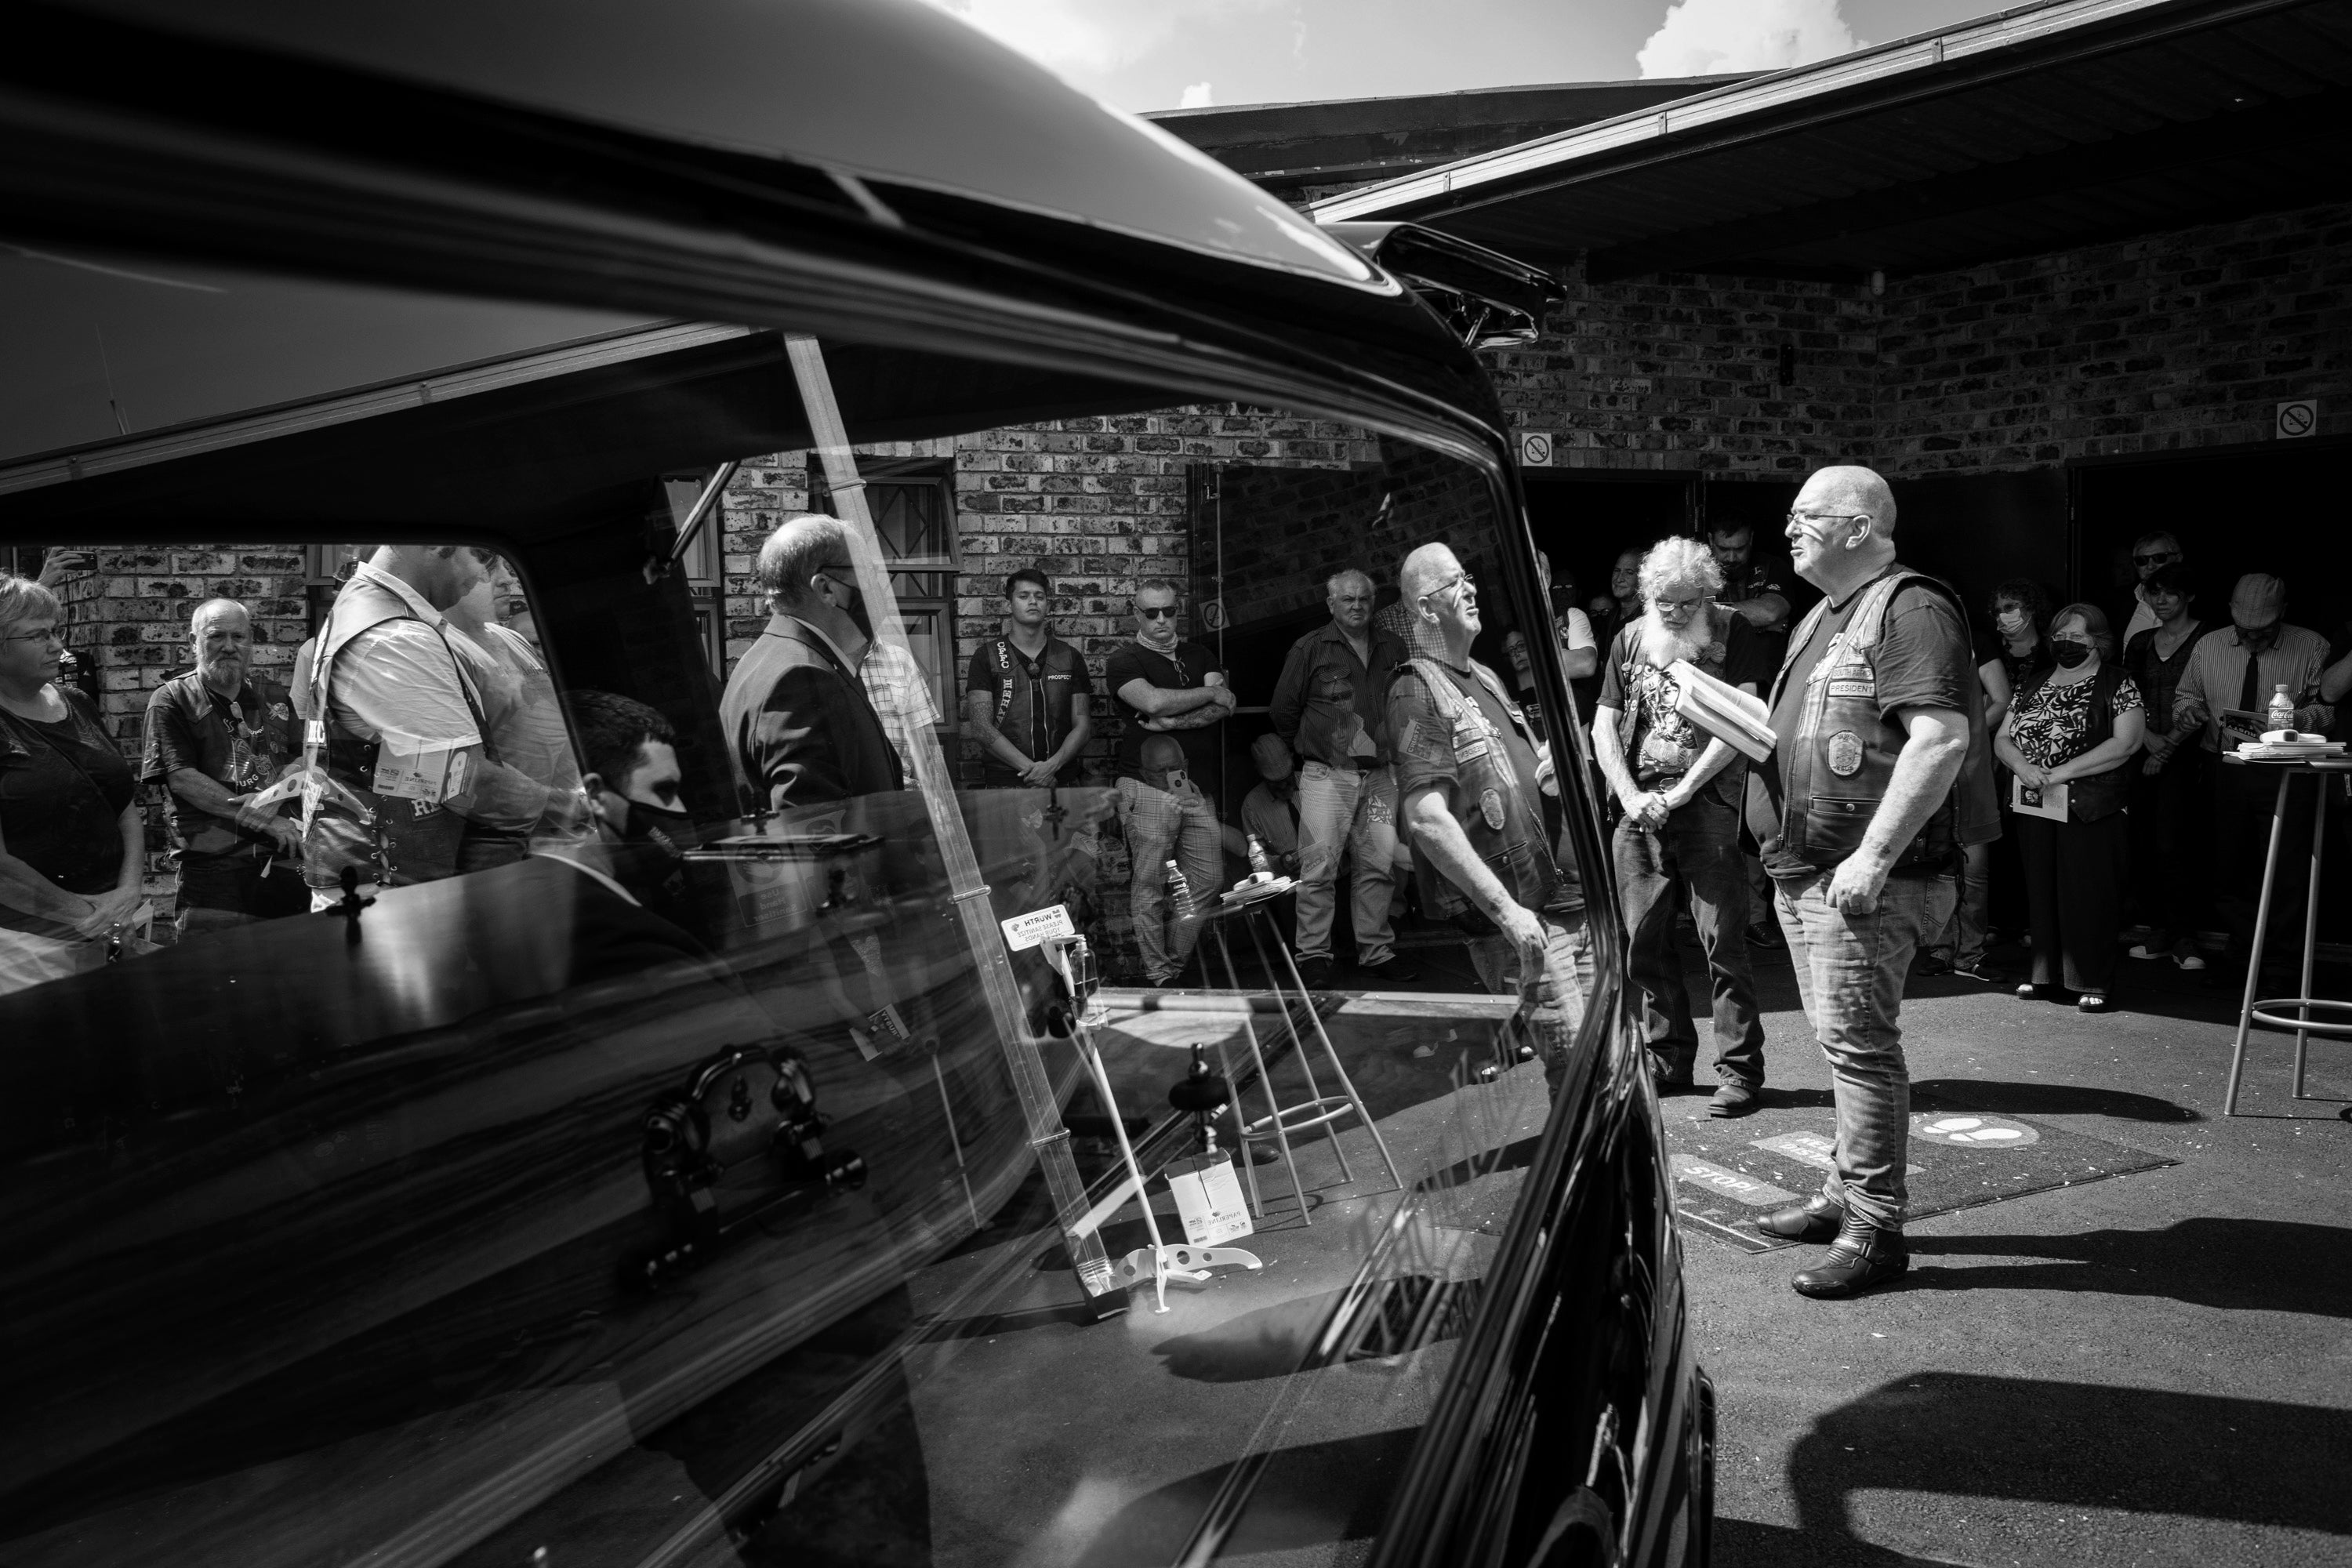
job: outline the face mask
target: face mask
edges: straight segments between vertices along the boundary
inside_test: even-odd
[[[852,598],[845,612],[862,635],[869,642],[873,640],[873,628],[862,590],[852,589]]]
[[[2011,609],[2000,613],[1997,619],[1997,627],[2006,636],[2015,636],[2025,628],[2027,618],[2022,609]]]
[[[627,802],[629,816],[622,837],[628,842],[643,842],[657,837],[673,849],[689,834],[695,823],[691,814],[686,810],[661,806],[632,799]]]
[[[2053,658],[2060,667],[2070,668],[2077,667],[2087,661],[2093,652],[2090,645],[2085,642],[2071,639],[2053,639],[2051,646]]]

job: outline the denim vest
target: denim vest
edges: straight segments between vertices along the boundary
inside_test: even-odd
[[[1549,847],[1539,802],[1528,799],[1512,767],[1503,741],[1476,702],[1464,699],[1438,661],[1415,656],[1405,663],[1431,692],[1433,703],[1451,728],[1451,744],[1458,772],[1451,808],[1474,852],[1517,902],[1529,910],[1546,909],[1564,883]],[[1472,935],[1490,934],[1497,928],[1417,850],[1413,860],[1423,909],[1434,918],[1451,920]],[[1491,671],[1473,663],[1473,674],[1515,717],[1519,712]]]
[[[1899,591],[1914,584],[1928,586],[1960,605],[1949,588],[1934,577],[1896,570],[1865,586],[1843,630],[1833,637],[1809,675],[1796,733],[1788,745],[1778,837],[1766,849],[1766,865],[1779,872],[1791,859],[1816,869],[1831,869],[1857,851],[1888,786],[1906,737],[1880,715],[1874,662],[1889,604]],[[1960,823],[1960,805],[1990,791],[1970,791],[1971,772],[1988,766],[1981,702],[1967,706],[1969,751],[1950,792],[1894,862],[1893,870],[1940,868],[1951,861],[1958,845],[1997,837],[1998,824]],[[1815,605],[1790,638],[1770,700],[1777,710],[1787,676],[1831,608],[1826,599]]]

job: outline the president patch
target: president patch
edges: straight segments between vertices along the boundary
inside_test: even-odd
[[[1851,777],[1861,770],[1864,751],[1863,743],[1858,734],[1850,731],[1841,731],[1832,735],[1827,742],[1827,763],[1832,773],[1840,777]]]

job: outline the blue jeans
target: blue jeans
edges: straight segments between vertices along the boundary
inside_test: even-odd
[[[1534,1037],[1542,1058],[1547,1083],[1556,1089],[1561,1082],[1595,983],[1592,944],[1583,911],[1566,913],[1537,911],[1548,939],[1545,969],[1520,1015]],[[1520,962],[1516,946],[1500,934],[1471,937],[1466,944],[1474,967],[1490,994],[1523,994],[1519,976]]]
[[[1735,795],[1718,777],[1654,831],[1642,829],[1628,816],[1616,824],[1612,849],[1622,911],[1629,936],[1629,974],[1641,994],[1646,1043],[1664,1066],[1679,1077],[1688,1075],[1696,1058],[1696,1034],[1675,938],[1675,887],[1686,889],[1692,915],[1711,973],[1716,1071],[1719,1079],[1759,1088],[1765,1080],[1764,1034],[1758,1014],[1747,935],[1750,917],[1746,862],[1738,843],[1739,816]]]
[[[1297,792],[1300,875],[1297,897],[1297,952],[1299,960],[1330,959],[1337,902],[1337,878],[1343,851],[1353,849],[1351,911],[1359,966],[1373,967],[1390,960],[1393,939],[1390,922],[1392,863],[1396,847],[1396,792],[1392,770],[1384,766],[1361,773],[1311,761],[1302,766]]]
[[[1823,1185],[1823,1195],[1879,1227],[1900,1230],[1907,1200],[1906,1175],[1910,1087],[1900,1042],[1899,1008],[1906,971],[1922,939],[1940,932],[1951,917],[1958,892],[1951,874],[1889,876],[1873,913],[1846,916],[1826,900],[1832,874],[1822,872],[1807,879],[1778,882],[1779,909],[1802,1005],[1832,1072],[1836,1115],[1834,1167]]]
[[[1131,778],[1118,780],[1121,818],[1131,861],[1130,910],[1135,937],[1149,984],[1159,985],[1171,982],[1186,966],[1201,936],[1202,921],[1223,892],[1223,862],[1218,820],[1212,805],[1196,787],[1181,794],[1165,792]],[[1196,912],[1191,920],[1179,918],[1168,900],[1165,863],[1175,858],[1190,888]]]

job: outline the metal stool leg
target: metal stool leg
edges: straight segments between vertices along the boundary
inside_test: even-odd
[[[1324,1098],[1311,1067],[1309,1055],[1286,1002],[1282,1009],[1282,1016],[1307,1085],[1309,1099],[1318,1104]],[[1254,908],[1245,914],[1246,926],[1255,950],[1269,979],[1274,981],[1276,1000],[1284,1000],[1278,977],[1266,955],[1266,942],[1261,939],[1261,912]],[[1354,1178],[1335,1127],[1328,1132],[1346,1183],[1352,1184]],[[1295,985],[1299,987],[1301,1001],[1311,1017],[1315,1016],[1311,996],[1306,993],[1294,963],[1291,970]],[[1288,958],[1288,948],[1282,943],[1276,931],[1273,943]]]
[[[1344,1093],[1370,1134],[1393,1184],[1402,1190],[1404,1184],[1376,1123],[1356,1090],[1311,1002],[1307,1007],[1308,1016]],[[1286,966],[1290,970],[1293,984],[1304,996],[1307,993],[1287,949],[1277,943]],[[1336,1125],[1331,1132],[1336,1150],[1339,1142]]]
[[[1246,1010],[1242,1015],[1245,1038],[1269,1104],[1276,1136],[1292,1181],[1303,1224],[1311,1226],[1311,1216],[1282,1116],[1278,1097],[1272,1083],[1271,1072]],[[1220,953],[1229,976],[1229,983],[1236,994],[1247,994],[1243,992],[1221,921],[1213,924]],[[1248,1138],[1244,1135],[1240,1139],[1242,1157],[1246,1161]],[[1236,1123],[1242,1121],[1236,1089]]]
[[[2315,779],[2317,794],[2306,900],[2306,915],[2304,936],[2304,948],[2297,1020],[2307,1023],[2313,990],[2318,914],[2326,818],[2329,779],[2322,775]],[[2292,1097],[2304,1100],[2308,1032],[2299,1028],[2296,1033]]]
[[[2263,882],[2257,908],[2257,918],[2242,994],[2241,1012],[2224,1109],[2224,1115],[2233,1115],[2239,1089],[2269,921],[2270,905],[2284,831],[2288,789],[2292,774],[2283,771],[2279,779]]]

